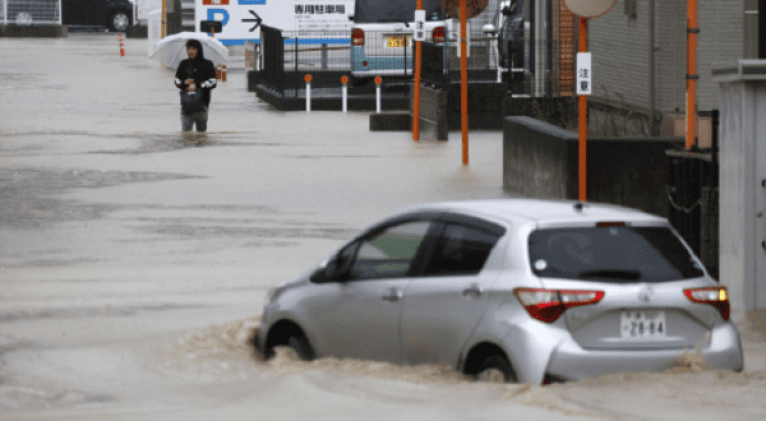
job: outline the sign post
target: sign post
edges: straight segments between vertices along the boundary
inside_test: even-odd
[[[687,0],[687,65],[686,86],[687,90],[686,117],[686,149],[689,150],[696,142],[697,121],[696,104],[696,82],[699,77],[697,73],[697,37],[699,32],[697,12],[698,6],[697,0]]]
[[[462,164],[468,166],[468,101],[467,74],[467,52],[466,43],[467,39],[466,20],[479,15],[487,6],[489,0],[440,0],[440,4],[445,12],[449,15],[460,19],[460,46],[461,76],[461,115],[462,137]]]
[[[586,156],[587,150],[586,146],[587,134],[587,95],[590,94],[592,82],[590,79],[592,74],[589,69],[590,65],[590,56],[587,52],[587,19],[580,17],[579,21],[577,65],[578,69],[577,81],[578,105],[579,109],[578,124],[579,141],[578,146],[578,200],[582,202],[587,200],[586,190],[587,184],[587,161]],[[588,66],[581,66],[580,60],[581,58],[588,62]]]
[[[587,97],[592,91],[592,80],[591,57],[587,50],[587,19],[596,18],[606,13],[616,4],[617,0],[563,0],[565,7],[571,12],[579,17],[577,68],[577,89],[579,111],[578,126],[579,137],[578,152],[578,180],[579,190],[578,197],[581,202],[586,201],[587,173],[586,147],[587,133]]]
[[[414,37],[416,50],[415,53],[414,82],[413,116],[412,127],[412,137],[414,141],[419,141],[419,136],[420,132],[419,125],[420,115],[421,75],[421,68],[422,42],[425,38],[424,27],[425,29],[425,10],[423,10],[423,0],[417,0],[414,20],[415,22]]]
[[[161,9],[161,39],[164,39],[166,36],[166,16],[167,2],[166,0],[162,0]]]

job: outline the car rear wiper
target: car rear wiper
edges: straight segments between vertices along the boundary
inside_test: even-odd
[[[624,270],[607,269],[603,270],[592,270],[580,272],[577,277],[581,279],[588,278],[599,278],[614,279],[637,280],[641,278],[641,272],[637,270]]]

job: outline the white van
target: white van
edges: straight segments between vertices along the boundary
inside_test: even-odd
[[[415,0],[356,0],[354,14],[351,18],[354,22],[351,35],[351,56],[352,74],[356,85],[362,85],[370,81],[376,76],[380,76],[385,80],[411,78],[413,65],[412,35],[415,28],[414,15],[416,4]],[[440,6],[439,0],[423,0],[423,8],[426,13],[425,40],[429,42],[441,43],[446,41],[447,16]]]

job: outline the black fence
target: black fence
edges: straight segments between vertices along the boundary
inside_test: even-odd
[[[668,183],[667,187],[669,208],[668,219],[693,250],[701,259],[712,276],[718,278],[719,268],[719,198],[718,131],[719,121],[718,110],[713,110],[710,114],[712,125],[712,146],[706,150],[679,151],[673,150],[666,152],[669,158]]]
[[[383,87],[408,85],[412,84],[412,70],[416,45],[407,34],[395,38],[391,33],[365,32],[364,47],[352,44],[351,33],[346,31],[328,32],[296,31],[289,32],[262,25],[261,29],[262,83],[264,87],[283,97],[297,97],[305,95],[305,75],[311,74],[312,96],[336,95],[340,92],[342,75],[349,77],[348,88],[373,87],[374,76],[381,76]],[[466,62],[469,82],[505,82],[509,95],[533,97],[551,97],[572,95],[574,68],[574,61],[551,61],[567,54],[565,50],[546,52],[546,48],[555,48],[544,44],[524,45],[498,45],[497,37],[487,36],[470,40]],[[461,79],[460,44],[453,39],[448,42],[440,43],[422,42],[421,81],[437,88],[449,83],[459,83]],[[352,60],[352,48],[357,53],[364,48],[364,55]]]
[[[349,88],[373,85],[374,76],[381,76],[385,86],[411,85],[415,44],[408,35],[394,36],[390,33],[379,33],[368,31],[364,34],[364,47],[352,45],[351,32],[319,32],[305,31],[289,32],[266,26],[261,26],[262,83],[264,87],[282,96],[296,97],[305,95],[305,75],[310,74],[312,78],[312,96],[337,95],[341,87],[341,76],[349,76]],[[540,57],[560,57],[559,51],[543,55],[546,46],[542,44],[524,48],[498,44],[496,37],[471,38],[466,61],[469,82],[505,82],[509,89],[509,94],[534,97],[571,95],[573,68],[572,62],[568,62],[568,69],[550,61],[540,61]],[[460,45],[455,39],[442,43],[422,42],[421,81],[439,88],[447,83],[459,83],[461,79]],[[363,48],[365,53],[352,62],[352,48],[358,53]],[[568,80],[570,86],[561,90],[562,80]]]
[[[264,85],[270,89],[280,92],[284,90],[285,77],[284,70],[284,44],[282,38],[281,31],[277,29],[262,25],[260,30],[261,32],[261,52],[263,59],[263,67],[261,71],[261,80]]]
[[[350,34],[346,32],[312,32],[308,31],[292,32],[284,32],[278,29],[261,25],[261,50],[263,67],[261,73],[261,82],[264,87],[284,97],[292,97],[305,96],[306,82],[306,75],[311,75],[312,96],[320,97],[329,93],[336,95],[342,85],[341,76],[351,76],[350,45]]]
[[[466,60],[467,68],[467,77],[470,82],[505,82],[510,95],[538,98],[545,97],[572,96],[574,92],[574,59],[562,60],[570,55],[565,46],[538,43],[530,45],[513,45],[509,42],[500,45],[494,36],[471,40]],[[422,77],[425,82],[438,86],[447,83],[458,83],[461,79],[461,61],[458,43],[452,42],[448,45],[423,43],[423,58]],[[548,54],[545,49],[552,49]]]

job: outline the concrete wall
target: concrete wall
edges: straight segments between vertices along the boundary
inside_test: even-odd
[[[0,37],[19,37],[42,38],[53,38],[68,37],[68,27],[64,25],[24,26],[10,25],[0,25]]]
[[[474,129],[494,129],[498,130],[502,129],[503,103],[508,88],[505,83],[485,82],[487,83],[468,83],[468,112],[469,128]],[[448,130],[461,130],[462,126],[461,91],[461,83],[450,83],[445,86],[447,113]]]
[[[729,288],[732,307],[732,316],[736,321],[743,317],[742,311],[766,311],[766,211],[766,169],[766,120],[762,117],[766,111],[766,60],[732,62],[729,69],[719,69],[717,79],[721,86],[720,165],[719,177],[720,193],[720,281]]]
[[[448,140],[448,132],[449,128],[447,108],[447,94],[444,90],[421,86],[420,117],[420,121],[419,126],[421,139],[438,140]],[[410,97],[414,100],[414,87],[412,87]]]
[[[586,193],[588,201],[616,204],[641,209],[666,218],[668,212],[667,195],[667,179],[668,163],[665,151],[682,142],[680,138],[589,138],[587,145],[587,186]],[[578,199],[578,137],[576,133],[527,117],[508,117],[504,119],[503,140],[503,184],[505,189],[529,197],[551,199]]]

